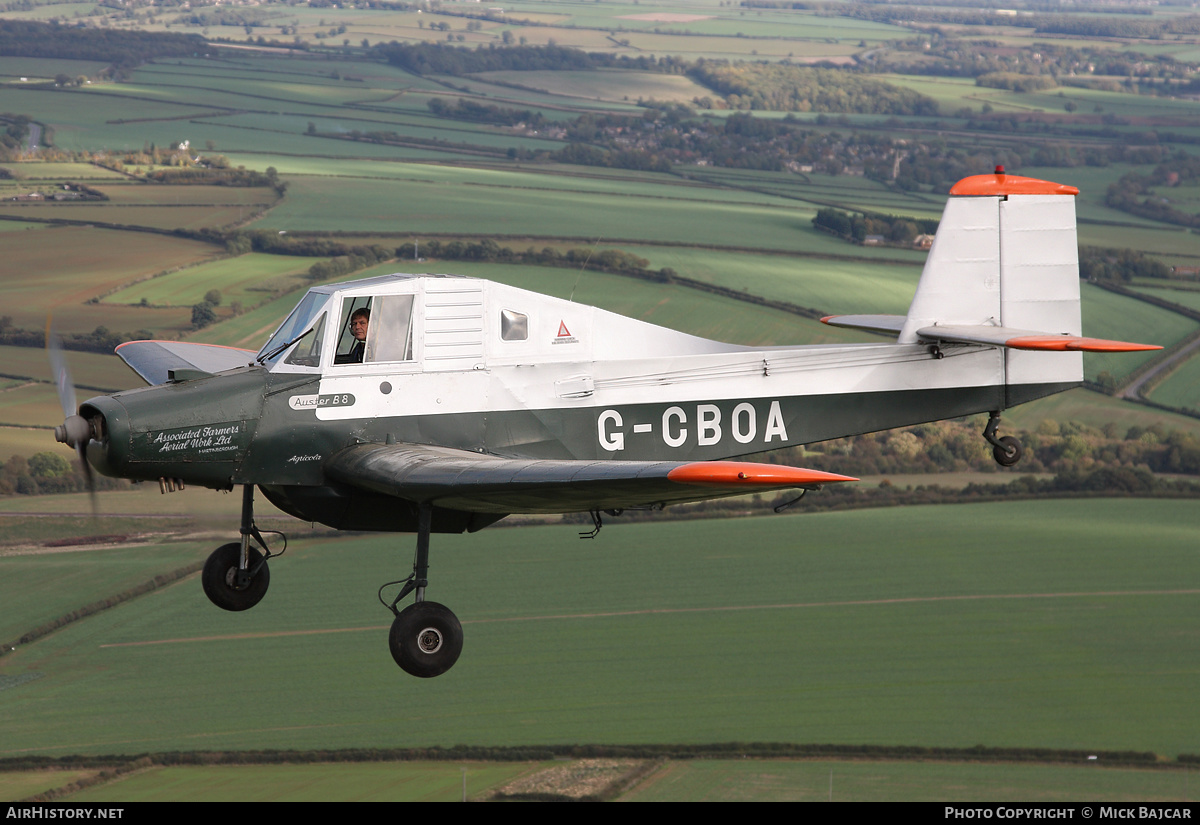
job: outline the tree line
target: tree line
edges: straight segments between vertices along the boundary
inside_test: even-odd
[[[1200,180],[1200,157],[1177,151],[1169,161],[1158,165],[1148,174],[1128,173],[1107,188],[1105,199],[1106,205],[1141,217],[1196,229],[1200,228],[1200,215],[1185,211],[1173,204],[1169,196],[1161,191],[1154,191],[1156,187],[1160,190],[1187,184],[1193,184]]]
[[[767,109],[779,111],[910,115],[917,116],[936,116],[939,112],[937,102],[925,95],[845,71],[779,63],[732,63],[701,60],[687,72],[690,77],[724,96],[724,105],[734,109]]]
[[[682,61],[672,57],[657,58],[649,55],[629,56],[585,52],[579,49],[548,44],[543,46],[525,45],[472,49],[425,43],[408,44],[393,42],[372,47],[370,54],[384,59],[389,63],[419,75],[440,74],[456,76],[488,71],[575,71],[602,68],[619,68],[649,71],[682,72]]]
[[[920,234],[935,234],[939,224],[938,219],[923,219],[874,213],[848,213],[832,208],[824,208],[819,210],[812,220],[813,225],[818,229],[860,243],[869,235],[879,235],[892,242],[911,242]]]
[[[204,51],[206,47],[204,39],[197,35],[151,32],[106,28],[88,28],[13,20],[0,20],[0,54],[8,56],[35,57],[50,57],[102,61],[121,67],[132,67],[154,58],[190,56]]]

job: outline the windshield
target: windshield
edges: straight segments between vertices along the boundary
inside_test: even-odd
[[[317,292],[309,292],[260,351],[258,357],[262,360],[264,355],[271,354],[272,358],[263,360],[263,363],[272,364],[286,351],[286,347],[278,353],[273,351],[294,339],[305,331],[328,299],[328,295]]]

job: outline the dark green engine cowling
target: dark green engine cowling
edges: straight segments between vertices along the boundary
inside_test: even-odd
[[[80,414],[91,423],[92,437],[87,449],[88,461],[102,474],[136,480],[165,478],[180,479],[190,484],[228,490],[235,482],[256,434],[263,407],[264,390],[271,377],[263,368],[251,367],[204,378],[162,384],[91,399],[80,407]]]

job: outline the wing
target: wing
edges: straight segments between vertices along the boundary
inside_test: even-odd
[[[141,377],[153,386],[172,380],[172,372],[175,379],[191,378],[244,366],[254,361],[255,352],[226,346],[170,341],[137,341],[123,343],[116,348],[115,353]]]
[[[800,468],[744,462],[711,462],[513,459],[425,445],[405,444],[359,444],[341,451],[326,462],[327,476],[344,484],[410,500],[463,511],[491,513],[557,513],[688,502],[757,492],[798,488],[814,489],[823,484],[858,480],[847,476]]]

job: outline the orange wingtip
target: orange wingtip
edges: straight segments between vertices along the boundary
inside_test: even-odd
[[[821,323],[829,324],[832,320],[837,318],[841,316],[835,315],[827,315],[829,316],[824,316],[819,319]]]
[[[690,463],[676,468],[668,472],[668,480],[680,483],[698,484],[764,486],[779,487],[858,481],[857,478],[803,468],[747,462],[732,462],[714,461]]]
[[[1024,336],[1010,339],[1004,343],[1006,347],[1024,350],[1057,351],[1112,352],[1130,352],[1160,350],[1161,346],[1083,337],[1047,335],[1043,336]]]
[[[961,180],[950,189],[949,195],[979,196],[1012,195],[1078,195],[1079,191],[1077,187],[1026,177],[1001,173],[971,176]]]

